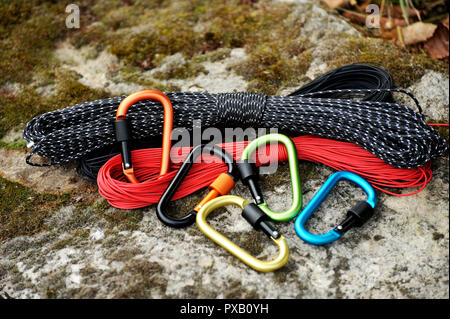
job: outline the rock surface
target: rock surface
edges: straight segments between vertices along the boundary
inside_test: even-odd
[[[248,267],[203,235],[195,225],[181,230],[165,227],[155,216],[155,205],[134,211],[125,211],[113,208],[97,194],[90,194],[87,202],[81,190],[88,183],[77,176],[74,166],[37,168],[25,165],[25,152],[0,148],[0,176],[18,182],[40,193],[73,192],[78,199],[60,207],[45,218],[40,233],[9,237],[0,243],[0,293],[5,292],[13,298],[449,298],[449,166],[448,155],[433,162],[433,179],[423,191],[411,197],[395,197],[378,192],[379,202],[374,217],[362,227],[350,231],[338,241],[322,247],[310,246],[297,237],[292,222],[280,223],[275,226],[287,239],[290,249],[290,259],[283,269],[269,273],[259,273]],[[346,22],[324,10],[313,1],[297,1],[292,14],[303,23],[303,35],[310,38],[313,58],[306,73],[306,81],[328,70],[331,64],[326,57],[333,49],[325,42],[335,37],[359,37],[359,33]],[[78,49],[64,43],[54,52],[63,67],[81,74],[80,82],[89,87],[102,88],[113,95],[132,92],[145,86],[129,81],[121,81],[113,75],[121,68],[118,58],[105,51],[94,57],[90,56],[88,48]],[[230,92],[245,89],[248,83],[243,76],[236,74],[231,67],[248,58],[244,49],[235,47],[226,58],[201,63],[206,71],[184,79],[169,79],[184,91]],[[210,215],[211,224],[260,259],[268,259],[276,255],[276,247],[263,235],[254,231],[241,217],[238,208],[228,207]],[[349,183],[341,181],[307,224],[309,231],[316,233],[326,232],[343,219],[348,208],[364,197],[364,193]],[[409,87],[420,101],[428,119],[438,121],[448,118],[448,75],[431,70]],[[261,185],[268,203],[273,210],[284,210],[291,201],[288,166],[284,164],[279,167],[276,178],[272,174],[261,177]],[[300,162],[300,170],[312,171],[308,179],[302,180],[303,202],[307,203],[333,170],[320,164]],[[196,194],[175,203],[176,209],[186,211],[202,194]],[[162,72],[173,62],[187,63],[182,55],[174,54],[158,67]],[[251,198],[247,189],[239,182],[231,194]],[[287,92],[290,88],[282,88],[281,92]]]

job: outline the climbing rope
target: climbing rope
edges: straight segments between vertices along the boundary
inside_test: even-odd
[[[432,128],[424,122],[419,103],[411,94],[402,90],[388,88],[392,83],[388,72],[372,65],[358,64],[352,66],[357,74],[363,75],[365,69],[378,70],[382,74],[377,81],[368,81],[378,88],[348,89],[344,88],[356,84],[358,76],[352,77],[352,71],[345,67],[331,71],[330,75],[321,77],[309,84],[308,93],[299,90],[288,96],[268,96],[257,93],[228,93],[220,94],[177,92],[167,94],[173,105],[174,111],[174,127],[182,127],[191,128],[197,119],[203,127],[251,127],[276,128],[290,135],[311,134],[357,144],[392,166],[400,168],[411,168],[420,167],[432,159],[443,154],[447,149],[446,141]],[[32,150],[25,160],[31,165],[44,166],[64,163],[82,158],[93,152],[115,143],[114,127],[111,121],[120,102],[125,96],[83,103],[41,115],[28,122],[24,130],[24,136]],[[130,110],[128,116],[132,124],[132,138],[138,140],[155,138],[161,136],[163,121],[160,103],[152,100],[144,100],[136,103]],[[403,105],[382,101],[392,92],[402,92],[412,97],[418,108],[418,113]],[[316,89],[328,88],[325,84],[340,78],[343,88],[316,92]],[[34,153],[50,159],[50,163],[34,163],[30,160]],[[347,97],[347,99],[336,99],[335,95]],[[358,100],[350,99],[352,96],[362,98]],[[343,69],[345,76],[340,73]]]
[[[340,171],[350,171],[363,177],[376,188],[388,194],[400,196],[407,196],[415,194],[421,191],[431,179],[432,175],[430,161],[421,167],[410,169],[395,168],[355,144],[308,135],[291,138],[297,150],[298,159],[321,163]],[[144,207],[158,202],[162,194],[174,177],[178,169],[192,147],[173,147],[171,151],[172,166],[167,174],[159,178],[158,174],[161,160],[161,148],[140,149],[132,151],[133,161],[136,177],[142,182],[134,184],[128,182],[122,172],[120,155],[114,156],[103,165],[98,174],[97,181],[99,188],[99,192],[112,206],[123,209],[130,209]],[[220,161],[206,163],[200,160],[194,164],[172,198],[174,200],[184,197],[198,190],[211,184],[218,175],[227,171],[228,166]],[[271,144],[264,148],[258,149],[255,153],[255,164],[260,166],[269,162],[286,162],[288,157],[285,147],[281,144],[275,145]],[[237,160],[241,158],[242,152],[249,141],[243,141],[217,144],[231,154]],[[421,187],[411,193],[395,193],[385,188],[406,188],[408,187]],[[279,147],[276,151],[271,150],[272,147]]]

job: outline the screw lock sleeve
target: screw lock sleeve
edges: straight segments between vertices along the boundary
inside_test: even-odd
[[[269,218],[257,205],[253,203],[249,203],[249,204],[245,206],[242,212],[243,218],[251,225],[252,225],[255,230],[262,230],[266,235],[275,239],[279,238],[280,234],[274,230],[265,222]]]
[[[258,226],[261,221],[266,220],[267,220],[267,215],[264,214],[258,206],[253,203],[249,203],[243,210],[242,212],[242,216],[246,219],[249,224],[253,226],[255,230],[259,230]]]
[[[256,171],[256,167],[254,163],[250,163],[248,159],[244,159],[238,162],[238,167],[241,178],[246,183],[249,178],[256,179],[258,178],[258,174]]]
[[[126,119],[115,120],[114,123],[116,141],[120,142],[130,140],[131,138],[131,127],[130,122],[128,118],[124,118]]]
[[[342,234],[346,232],[350,229],[354,227],[360,227],[374,214],[374,210],[372,206],[365,201],[360,201],[347,212],[347,216],[345,220],[334,229],[339,233]]]
[[[359,227],[363,225],[369,218],[373,216],[374,212],[374,210],[371,205],[370,205],[365,201],[360,201],[353,207],[348,211],[347,216],[351,216],[355,219],[355,223],[354,226]]]
[[[257,205],[264,203],[263,196],[261,190],[257,181],[259,176],[256,171],[256,167],[254,163],[250,163],[248,159],[244,159],[238,162],[238,167],[241,179],[245,185],[247,185]]]

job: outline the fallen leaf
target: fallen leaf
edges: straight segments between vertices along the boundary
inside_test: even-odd
[[[417,22],[410,25],[401,28],[402,35],[403,37],[403,41],[404,45],[408,45],[413,44],[424,42],[431,38],[437,28],[437,25],[431,23]]]
[[[347,3],[347,0],[325,0],[330,9],[334,10],[335,9]]]
[[[424,47],[429,57],[435,59],[441,59],[449,56],[449,36],[448,21],[447,17],[447,26],[443,23],[438,25],[436,30],[434,33],[433,37],[428,40],[424,45]]]

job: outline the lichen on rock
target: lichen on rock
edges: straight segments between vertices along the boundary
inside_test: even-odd
[[[379,204],[372,219],[362,227],[351,230],[337,242],[323,247],[310,246],[298,238],[291,222],[273,225],[287,238],[291,257],[283,269],[270,273],[259,273],[248,267],[203,235],[195,225],[182,230],[165,227],[156,217],[155,205],[135,210],[119,210],[100,197],[97,187],[76,174],[75,163],[47,168],[34,168],[25,164],[25,144],[17,134],[33,116],[81,102],[129,93],[144,87],[167,91],[205,91],[215,93],[247,90],[271,94],[286,94],[317,76],[337,66],[364,61],[383,63],[390,69],[397,87],[409,89],[420,99],[427,120],[434,122],[448,121],[448,62],[434,61],[421,54],[414,54],[378,39],[364,38],[349,24],[314,1],[163,0],[129,1],[79,1],[83,13],[81,29],[71,30],[54,27],[64,23],[64,5],[59,2],[26,1],[4,2],[0,4],[0,210],[0,289],[14,298],[448,298],[448,190],[448,155],[432,161],[433,178],[423,191],[412,197],[393,197],[379,192]],[[217,229],[261,260],[276,256],[276,248],[270,240],[247,224],[236,207],[225,207],[212,213],[208,220]],[[326,232],[343,219],[347,210],[357,201],[364,199],[364,193],[349,182],[340,182],[308,222],[306,228],[315,233]],[[291,199],[288,164],[280,164],[276,174],[260,176],[261,187],[270,208],[280,211],[289,207]],[[321,164],[299,161],[303,198],[305,205],[334,170]],[[170,204],[169,213],[180,217],[193,207],[204,194],[204,190]],[[252,199],[249,190],[239,181],[230,194]],[[408,102],[395,95],[397,101]]]

